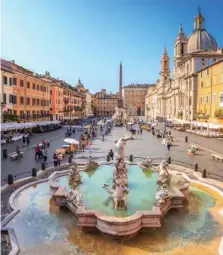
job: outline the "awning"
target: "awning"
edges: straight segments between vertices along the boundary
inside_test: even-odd
[[[3,131],[18,129],[31,128],[29,127],[41,126],[53,124],[58,124],[61,122],[56,120],[55,120],[53,121],[44,121],[34,122],[18,123],[13,122],[9,123],[3,123],[1,124],[1,128],[0,130]]]

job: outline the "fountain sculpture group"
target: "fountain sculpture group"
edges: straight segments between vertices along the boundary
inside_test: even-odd
[[[121,123],[123,124],[127,122],[128,120],[128,115],[126,114],[124,109],[116,107],[115,110],[115,112],[113,116],[112,117],[113,121],[117,124],[121,124]]]
[[[171,208],[180,208],[186,205],[187,200],[184,194],[188,190],[190,183],[184,179],[174,176],[177,183],[173,185],[174,182],[171,183],[172,177],[168,170],[168,164],[163,160],[157,168],[152,167],[152,160],[148,158],[139,165],[143,168],[152,169],[152,171],[158,171],[159,175],[157,179],[157,183],[160,187],[154,198],[154,205],[152,211],[138,211],[131,216],[119,218],[111,216],[108,216],[97,210],[88,210],[85,205],[79,187],[82,183],[80,174],[76,164],[73,165],[68,175],[71,191],[67,192],[65,188],[60,186],[59,185],[55,191],[55,184],[53,184],[56,177],[55,175],[50,183],[51,189],[57,205],[67,207],[75,214],[78,219],[78,226],[82,227],[83,230],[98,230],[108,235],[118,238],[124,238],[129,237],[139,232],[141,228],[148,229],[161,227],[161,220],[166,212]],[[130,138],[124,137],[115,142],[115,153],[113,177],[112,187],[110,189],[109,184],[104,184],[103,188],[107,190],[109,194],[108,201],[112,201],[112,208],[115,210],[126,210],[128,207],[127,197],[129,192],[131,192],[128,187],[128,172],[124,158],[124,151],[126,143]],[[86,170],[92,167],[95,169],[98,165],[97,163],[90,160],[86,166]]]

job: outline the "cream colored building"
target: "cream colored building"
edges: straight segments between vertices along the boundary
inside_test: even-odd
[[[93,114],[92,109],[92,96],[88,89],[87,88],[85,92],[86,96],[86,100],[85,111],[86,116],[91,116]]]
[[[115,108],[118,107],[119,94],[118,93],[116,94],[108,93],[107,94],[106,89],[102,89],[101,91],[96,93],[94,97],[96,98],[98,102],[97,115],[100,116],[112,116],[115,112]]]
[[[157,108],[158,110],[157,104],[157,100],[156,85],[154,84],[148,88],[148,92],[146,96],[145,97],[145,115],[147,120],[155,120],[157,116]]]
[[[156,90],[149,93],[146,98],[150,102],[154,100],[148,98],[150,97],[156,98],[156,103],[157,105],[155,110],[156,116],[174,119],[182,119],[188,121],[195,120],[196,116],[198,76],[198,72],[205,67],[223,58],[223,50],[219,48],[217,43],[213,37],[204,29],[204,18],[200,12],[194,17],[194,29],[188,37],[184,34],[182,27],[180,29],[174,44],[174,59],[173,78],[170,77],[170,59],[165,48],[160,60],[160,75],[156,85]],[[147,108],[152,108],[149,104]]]
[[[131,85],[124,86],[123,89],[123,99],[124,103],[123,105],[127,115],[132,116],[144,116],[145,112],[145,96],[147,95],[149,87],[155,85],[153,84],[129,84]]]

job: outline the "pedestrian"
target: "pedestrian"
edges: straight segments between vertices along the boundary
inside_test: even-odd
[[[170,146],[171,146],[169,142],[167,145],[168,152],[169,150],[170,152]]]
[[[112,148],[109,153],[111,159],[113,160],[114,154]]]
[[[58,165],[60,166],[62,159],[63,161],[63,157],[62,153],[59,153],[58,158]]]
[[[42,146],[39,151],[39,158],[43,158],[43,156],[44,152]]]
[[[37,155],[39,160],[39,146],[38,143],[35,147],[35,160],[37,159]]]
[[[43,156],[43,162],[46,163],[47,161],[47,150],[45,150]]]
[[[25,135],[23,135],[23,143],[25,146],[26,140]]]
[[[16,146],[16,151],[18,158],[19,160],[20,158],[20,156],[21,154],[19,146]]]
[[[54,163],[54,167],[56,167],[58,163],[58,158],[56,154],[57,153],[54,153],[53,158]]]
[[[140,132],[142,136],[143,131],[141,127]]]
[[[28,135],[27,135],[26,139],[27,145],[28,147],[30,143],[30,139]]]

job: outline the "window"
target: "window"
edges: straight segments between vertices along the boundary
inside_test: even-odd
[[[36,88],[35,83],[33,83],[32,87],[35,91]]]
[[[6,94],[3,94],[3,102],[6,103],[7,103],[7,99]]]
[[[203,82],[201,82],[201,88],[203,88]]]
[[[24,117],[24,111],[20,111],[20,119],[23,119]]]
[[[36,101],[34,97],[32,100],[32,105],[35,105],[36,103]]]
[[[27,82],[27,88],[30,88],[30,82]]]
[[[209,87],[209,80],[207,80],[206,85],[206,87]]]
[[[204,103],[203,102],[203,96],[201,96],[200,99],[200,104]]]
[[[3,76],[3,84],[7,85],[8,81],[7,82],[7,77],[5,76]]]
[[[28,109],[27,114],[27,118],[30,118],[30,111]]]
[[[20,104],[24,104],[24,97],[20,97]]]
[[[10,94],[9,97],[9,103],[13,103],[13,95]]]
[[[44,87],[44,92],[46,92],[46,87]]]
[[[216,82],[216,76],[213,76],[213,83],[215,86]]]
[[[9,85],[12,86],[12,78],[9,78]]]
[[[207,68],[207,75],[209,75],[209,68]]]
[[[17,97],[15,96],[13,96],[13,104],[17,104]]]
[[[22,80],[20,80],[20,87],[24,87],[24,81]]]
[[[52,90],[50,90],[50,95],[52,95]]]
[[[39,90],[39,85],[37,83],[37,90]]]
[[[41,85],[40,87],[40,91],[43,91],[43,86]]]
[[[209,101],[209,96],[207,94],[206,98],[206,102],[208,105]]]
[[[41,100],[37,99],[37,105],[39,105],[40,101]]]
[[[217,94],[213,93],[213,102],[211,103],[216,103],[216,95]]]
[[[223,92],[220,92],[220,107],[223,107]]]
[[[26,105],[30,105],[30,98],[28,96],[26,99]]]
[[[13,85],[17,85],[17,79],[15,78],[13,78]]]

